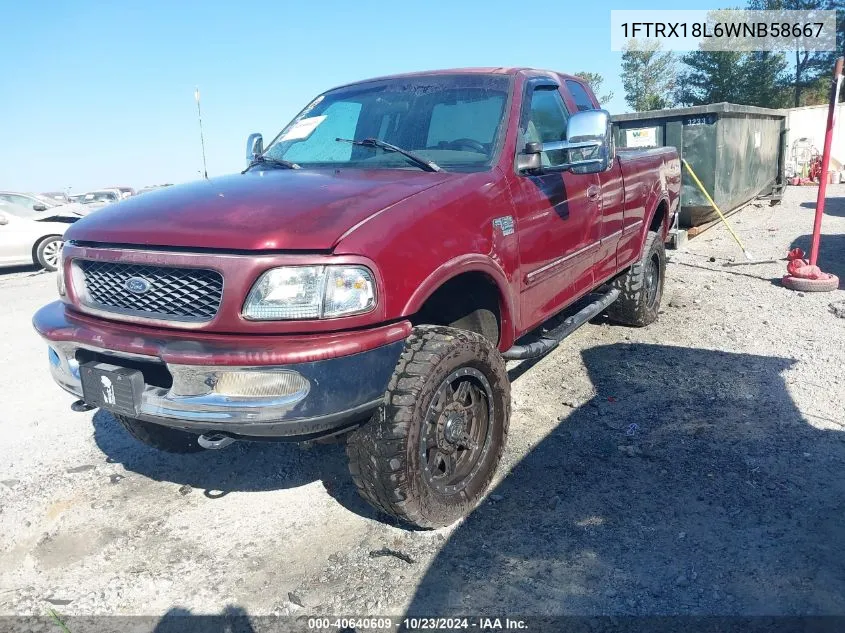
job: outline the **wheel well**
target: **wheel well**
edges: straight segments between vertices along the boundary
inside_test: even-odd
[[[32,251],[32,255],[33,263],[38,265],[38,260],[37,255],[39,247],[47,240],[54,238],[62,239],[62,235],[56,234],[51,235],[44,235],[41,239],[37,240],[33,246]]]
[[[668,207],[666,201],[662,200],[658,206],[651,221],[649,229],[651,231],[658,232],[663,238],[667,237],[663,233],[663,229]]]
[[[428,298],[417,313],[410,318],[414,325],[445,325],[473,331],[484,336],[495,344],[499,342],[502,320],[499,290],[494,280],[483,272],[468,272],[449,279]]]

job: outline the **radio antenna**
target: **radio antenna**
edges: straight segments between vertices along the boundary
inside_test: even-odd
[[[198,118],[202,151],[203,167],[204,177],[207,181],[208,177],[206,159],[203,130],[201,114],[200,99],[200,92],[197,86],[195,90],[195,98],[197,106]]]

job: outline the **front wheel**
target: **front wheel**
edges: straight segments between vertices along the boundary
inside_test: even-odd
[[[35,255],[36,263],[49,272],[53,272],[57,270],[59,257],[62,247],[62,238],[59,236],[50,236],[43,239],[38,245],[35,251]]]
[[[505,445],[510,415],[510,387],[503,358],[487,339],[477,333],[439,326],[423,326],[413,329],[388,386],[384,405],[371,421],[350,436],[347,446],[350,472],[360,495],[378,509],[407,523],[426,528],[446,526],[468,514],[484,495],[494,475]]]

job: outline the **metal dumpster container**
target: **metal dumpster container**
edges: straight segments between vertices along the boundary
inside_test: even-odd
[[[726,213],[757,197],[765,196],[778,200],[784,184],[783,175],[786,133],[786,111],[725,103],[719,103],[703,106],[613,115],[615,143],[619,149],[673,145],[690,165],[720,208]],[[718,218],[684,168],[683,173],[679,219],[682,226],[696,226]]]

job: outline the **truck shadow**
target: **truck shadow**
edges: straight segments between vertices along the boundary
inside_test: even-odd
[[[230,604],[223,608],[219,614],[197,614],[183,607],[172,607],[163,616],[141,615],[114,615],[68,616],[62,618],[63,627],[57,627],[55,621],[48,618],[40,618],[39,624],[44,624],[39,630],[63,630],[78,633],[85,632],[94,633],[119,632],[150,633],[252,633],[284,630],[280,628],[263,626],[269,620],[278,620],[285,625],[285,620],[266,617],[260,618],[253,617],[241,606]],[[35,629],[26,628],[21,630],[34,631]]]
[[[256,629],[252,625],[250,615],[241,606],[227,605],[220,615],[197,615],[186,609],[180,608],[171,608],[157,623],[150,633],[256,633]]]
[[[480,507],[455,529],[419,584],[408,610],[408,615],[505,614],[536,615],[658,614],[845,614],[845,560],[840,554],[845,544],[845,433],[817,429],[804,419],[789,395],[783,376],[796,360],[646,344],[613,344],[587,349],[581,354],[597,395],[573,411],[561,405],[562,421],[510,472]],[[813,417],[813,423],[845,430],[845,421]],[[519,432],[518,408],[510,434]]]
[[[822,234],[820,237],[818,263],[822,271],[837,275],[840,280],[840,289],[844,288],[845,278],[845,234]],[[790,244],[790,249],[801,248],[809,256],[811,245],[812,235],[807,234],[797,238]]]
[[[129,435],[109,412],[98,410],[93,417],[94,440],[109,460],[123,465],[125,469],[157,481],[167,481],[203,490],[208,498],[220,498],[231,492],[267,491],[300,487],[320,480],[328,492],[350,510],[367,517],[375,517],[375,511],[359,497],[349,477],[344,446],[340,444],[303,444],[280,442],[238,442],[220,451],[207,451],[191,454],[169,454],[143,445]]]

